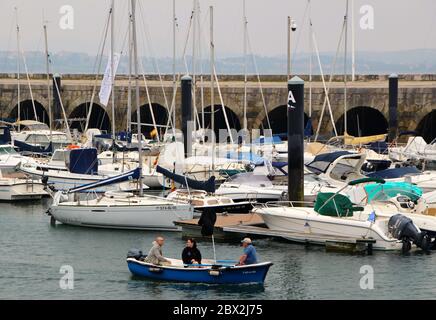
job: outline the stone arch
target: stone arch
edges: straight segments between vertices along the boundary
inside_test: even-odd
[[[167,125],[168,119],[168,110],[162,105],[158,103],[152,103],[151,106],[156,123],[157,127],[161,136],[165,131],[165,126]],[[150,107],[148,103],[140,106],[141,120],[142,125],[141,127],[141,131],[147,138],[151,137],[150,133],[154,130],[152,115],[150,111]],[[132,110],[132,122],[137,123],[137,115],[136,110]],[[137,127],[133,123],[132,128]],[[136,129],[131,129],[134,130],[136,133]]]
[[[108,114],[104,108],[98,104],[94,102],[92,105],[92,109],[89,123],[88,128],[97,128],[103,131],[110,132],[111,130],[111,124],[110,119]],[[87,115],[91,104],[91,102],[85,102],[76,106],[71,112],[68,119],[72,120],[77,119],[71,123],[70,128],[72,129],[76,129],[80,132],[83,132],[84,128],[85,128]]]
[[[34,102],[36,113],[36,118],[31,98],[29,99],[20,101],[20,120],[37,120],[44,123],[49,124],[50,120],[49,115],[44,106],[38,100],[34,100]],[[16,120],[18,119],[18,102],[12,109],[9,114],[9,118]]]
[[[428,143],[432,142],[436,137],[436,109],[434,109],[422,118],[420,122],[418,124],[416,128],[416,130],[426,141]]]
[[[287,130],[287,105],[281,105],[274,108],[268,112],[268,116],[273,134],[285,134],[286,136]],[[268,128],[268,124],[267,117],[265,116],[259,126],[259,129],[263,130]],[[305,127],[309,119],[308,115],[304,112],[304,125]]]
[[[218,140],[219,134],[219,129],[227,129],[225,118],[223,110],[222,105],[214,104],[215,114],[215,134]],[[240,132],[241,129],[241,123],[238,116],[230,107],[224,106],[224,109],[226,112],[230,128]],[[211,105],[204,108],[205,129],[211,129]],[[199,110],[198,116],[201,124],[202,118],[202,111]]]
[[[382,112],[375,108],[367,106],[359,106],[351,108],[347,112],[347,130],[349,135],[356,136],[365,136],[381,134],[387,133],[389,124],[386,118]],[[335,124],[337,131],[339,135],[343,135],[344,131],[344,115],[342,114],[337,120]]]

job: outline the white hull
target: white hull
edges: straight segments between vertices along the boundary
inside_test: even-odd
[[[286,238],[293,241],[318,244],[324,245],[328,240],[328,238],[336,237],[340,239],[345,237],[357,239],[364,238],[371,238],[377,241],[373,245],[373,249],[384,250],[397,250],[401,249],[401,243],[394,239],[387,237],[384,230],[387,230],[387,225],[388,219],[380,219],[377,223],[373,224],[365,220],[360,220],[349,218],[339,218],[319,215],[309,208],[273,207],[268,208],[257,208],[253,211],[261,215],[266,224],[271,230],[278,231],[283,231],[287,234]],[[295,233],[294,237],[288,233]]]
[[[39,182],[31,182],[19,181],[22,179],[0,179],[0,201],[14,201],[29,200],[40,199],[48,194],[44,189],[44,185]]]
[[[143,230],[156,230],[179,231],[179,227],[174,225],[174,221],[184,220],[193,218],[193,211],[190,205],[176,204],[163,200],[150,199],[146,196],[143,204],[139,204],[128,198],[122,200],[116,199],[109,199],[105,197],[101,202],[97,201],[68,202],[51,205],[50,212],[53,218],[62,223],[77,226],[103,228]],[[135,197],[133,199],[139,199]]]

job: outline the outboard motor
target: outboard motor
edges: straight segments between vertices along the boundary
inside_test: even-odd
[[[411,219],[401,214],[396,214],[389,219],[388,225],[388,229],[392,236],[399,240],[402,240],[403,244],[403,253],[408,252],[411,248],[411,244],[413,243],[424,251],[428,251],[430,244],[430,240],[428,236],[425,232],[421,232],[419,228],[415,225]]]
[[[127,258],[133,258],[139,260],[143,257],[143,254],[141,250],[134,248],[133,248],[129,250],[127,254]]]

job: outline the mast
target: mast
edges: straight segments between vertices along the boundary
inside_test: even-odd
[[[352,81],[355,81],[355,27],[354,8],[354,0],[351,0],[351,43],[352,41],[351,45],[352,65]]]
[[[16,22],[16,29],[17,49],[17,86],[18,90],[17,95],[17,122],[19,123],[21,120],[21,107],[20,102],[21,98],[20,77],[21,70],[20,69],[20,51],[21,53],[20,46],[20,30],[18,22],[18,10],[16,6],[15,8]],[[20,125],[18,125],[18,132],[20,132]]]
[[[196,77],[196,40],[197,28],[197,24],[196,22],[198,18],[197,15],[197,0],[193,0],[193,23],[192,44],[192,98],[192,113],[194,117],[193,130],[195,134],[196,131]]]
[[[176,14],[176,0],[173,0],[173,48],[172,46],[173,54],[172,68],[173,76],[173,100],[175,99],[176,89],[177,84],[176,81],[176,25],[177,21]],[[173,113],[172,115],[173,119],[172,123],[173,127],[174,139],[176,138],[175,136],[176,116],[176,109],[174,104],[173,106]]]
[[[131,132],[131,115],[132,107],[131,109],[132,103],[131,81],[132,75],[132,21],[131,4],[129,1],[129,16],[128,37],[128,52],[129,56],[128,65],[128,95],[127,100],[128,98],[127,105],[127,129],[126,127],[127,132]]]
[[[345,28],[344,49],[344,99],[344,135],[347,134],[347,61],[348,31],[348,16],[349,12],[348,10],[349,0],[346,0],[346,12],[344,17],[345,23]]]
[[[211,76],[210,82],[210,86],[211,93],[210,91],[211,103],[211,125],[212,135],[211,133],[212,139],[212,175],[215,171],[215,139],[215,118],[214,95],[214,58],[215,60],[214,53],[214,49],[213,26],[213,6],[209,6],[210,12],[210,78]]]
[[[46,65],[47,83],[47,89],[48,99],[47,97],[48,103],[49,120],[50,136],[50,141],[52,141],[52,119],[51,100],[50,79],[50,70],[49,65],[50,61],[49,60],[48,41],[47,32],[47,26],[44,21],[44,25],[43,27],[44,31],[45,43]]]
[[[137,46],[136,23],[136,0],[131,0],[132,16],[132,23],[133,51],[134,67],[135,89],[135,93],[137,120],[138,145],[138,153],[139,157],[138,157],[140,173],[139,182],[139,196],[143,196],[142,173],[142,151],[141,126],[140,107],[139,86],[138,63]]]
[[[114,69],[115,65],[114,60],[114,26],[115,22],[114,15],[114,0],[112,0],[111,5],[111,46],[110,50],[111,62],[111,87],[112,96],[111,94],[112,120],[112,134],[113,144],[115,141],[115,131],[116,133],[115,124],[115,74]],[[113,160],[115,160],[115,157],[113,157]]]
[[[291,18],[289,15],[287,18],[287,80],[290,80],[291,72],[291,43],[290,45],[291,39]]]
[[[248,23],[246,15],[246,0],[243,0],[243,46],[244,68],[244,95],[243,116],[243,120],[244,138],[247,130],[247,25]]]

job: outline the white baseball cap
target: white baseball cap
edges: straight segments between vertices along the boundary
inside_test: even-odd
[[[247,237],[248,238],[244,238],[241,242],[241,243],[245,243],[250,244],[252,243],[252,240],[251,239]]]

